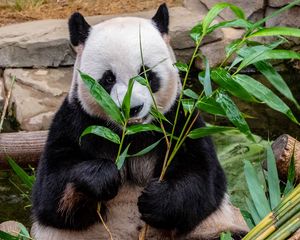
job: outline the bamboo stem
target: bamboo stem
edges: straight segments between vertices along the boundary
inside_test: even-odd
[[[97,207],[97,213],[101,221],[101,222],[108,233],[110,238],[110,240],[113,240],[112,234],[110,230],[106,224],[103,218],[102,217],[100,212],[101,208],[101,202],[98,202]]]

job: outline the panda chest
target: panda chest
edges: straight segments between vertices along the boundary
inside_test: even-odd
[[[155,166],[156,166],[158,156],[156,152],[152,153],[150,153],[142,156],[129,158],[126,161],[125,165],[121,171],[121,174],[123,182],[128,181],[129,181],[139,186],[144,186],[153,178]]]

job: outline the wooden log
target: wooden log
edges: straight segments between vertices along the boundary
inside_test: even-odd
[[[300,177],[300,142],[298,141],[294,138],[289,135],[285,134],[280,136],[273,142],[272,147],[273,152],[275,157],[277,167],[279,176],[281,179],[285,180],[287,179],[289,166],[293,155],[294,153],[295,167],[295,173],[297,182],[299,183]]]
[[[9,156],[15,160],[20,166],[27,167],[29,163],[33,166],[36,166],[39,158],[44,147],[47,137],[48,131],[35,131],[33,132],[25,132],[3,133],[0,134],[0,166],[2,169],[8,167],[7,163],[5,160],[6,157]]]

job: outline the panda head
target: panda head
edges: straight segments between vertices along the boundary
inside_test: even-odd
[[[173,64],[175,60],[173,52],[169,44],[168,31],[169,17],[166,5],[162,4],[155,15],[152,19],[146,19],[134,17],[121,17],[108,20],[98,24],[92,27],[88,24],[80,13],[74,13],[69,20],[69,26],[71,43],[76,47],[77,53],[72,86],[69,95],[69,101],[73,100],[75,95],[79,100],[83,108],[88,114],[109,120],[108,117],[90,94],[83,82],[78,75],[77,69],[91,76],[98,81],[111,96],[117,106],[121,106],[124,97],[128,87],[129,80],[133,77],[143,72],[143,67],[140,48],[141,43],[143,56],[144,66],[151,70],[147,72],[147,77],[151,86],[154,98],[160,112],[165,113],[170,109],[176,100],[176,97],[181,86],[178,73]],[[145,123],[152,120],[149,113],[153,104],[153,100],[147,87],[135,82],[133,88],[131,99],[131,121],[136,122]]]

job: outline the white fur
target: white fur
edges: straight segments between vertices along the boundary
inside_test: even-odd
[[[141,18],[127,17],[122,18],[115,18],[101,23],[93,27],[83,49],[82,54],[76,67],[80,67],[81,71],[90,75],[95,79],[100,79],[106,70],[110,70],[116,75],[116,83],[111,92],[111,96],[117,105],[120,106],[127,90],[129,79],[139,74],[139,71],[142,65],[140,46],[139,30],[141,33],[141,41],[143,54],[144,64],[151,68],[156,66],[153,70],[160,79],[160,90],[153,95],[161,112],[164,113],[168,111],[174,103],[180,87],[180,79],[177,71],[173,65],[175,59],[173,52],[167,42],[153,24],[151,20]],[[143,104],[145,105],[137,117],[142,118],[148,114],[150,109],[153,104],[151,96],[147,88],[136,81],[133,88],[131,103],[131,107]],[[78,95],[82,105],[89,114],[99,116],[103,116],[104,113],[87,92],[87,90],[83,82],[78,80],[78,76],[73,76],[78,85]],[[78,75],[76,70],[74,74]]]

